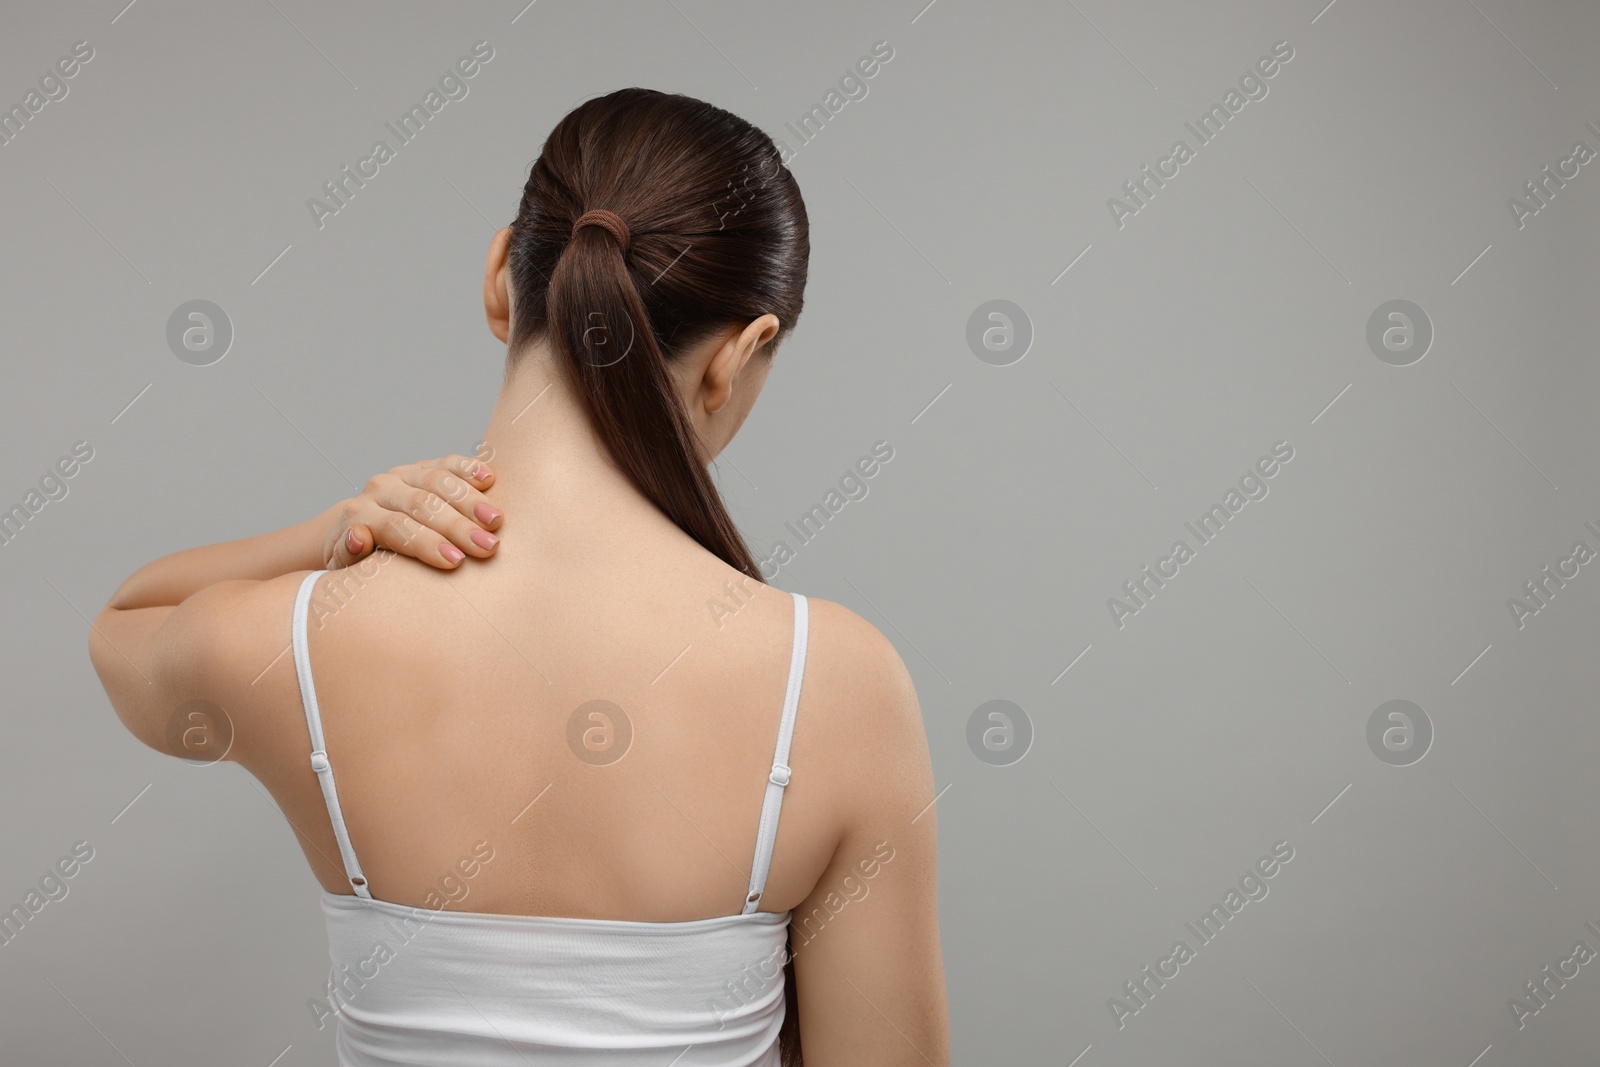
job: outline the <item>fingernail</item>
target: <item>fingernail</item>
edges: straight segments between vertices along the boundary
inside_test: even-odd
[[[499,512],[486,504],[481,503],[475,506],[474,513],[479,521],[487,524],[496,521],[500,516]]]
[[[446,542],[440,544],[440,552],[446,561],[452,564],[456,564],[465,558],[464,553],[454,545]]]
[[[484,466],[480,464],[475,467],[473,474],[474,479],[481,481],[491,477],[491,472]]]
[[[498,538],[494,535],[486,531],[478,530],[473,530],[470,535],[473,542],[483,549],[488,550],[493,549],[498,542]]]
[[[354,530],[347,531],[346,542],[349,551],[353,554],[359,554],[362,550],[362,543]]]

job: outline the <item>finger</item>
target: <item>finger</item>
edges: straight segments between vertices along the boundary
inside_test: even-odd
[[[496,529],[501,521],[501,513],[484,497],[484,491],[492,485],[495,474],[477,458],[456,455],[418,464],[402,473],[403,480],[419,488],[424,488],[447,500],[464,516],[486,529]]]
[[[415,465],[421,468],[444,470],[458,475],[479,490],[486,490],[494,481],[494,473],[483,461],[475,457],[451,455],[434,460],[425,461]]]
[[[467,555],[486,559],[498,545],[499,538],[464,516],[446,499],[429,490],[413,486],[401,477],[392,484],[385,484],[375,496],[375,503],[389,511],[397,512],[433,531]],[[455,477],[442,472],[432,472],[444,477]],[[465,483],[455,479],[456,485],[464,487]],[[452,554],[446,550],[443,555],[447,558]]]
[[[355,508],[347,508],[343,521],[331,533],[324,554],[326,569],[338,569],[350,566],[366,556],[374,543],[370,530],[354,518]]]
[[[370,553],[375,543],[370,530],[363,524],[357,524],[349,527],[339,541],[338,554],[343,566],[350,566],[364,558]]]
[[[448,540],[442,539],[438,532],[402,513],[385,511],[372,529],[377,546],[415,559],[441,570],[454,570],[466,557],[462,550]]]
[[[429,493],[445,502],[463,517],[486,530],[498,529],[504,516],[488,500],[484,493],[475,485],[477,479],[472,476],[464,477],[447,467],[419,464],[402,472],[400,477],[406,484]],[[412,513],[414,518],[422,518]]]
[[[408,484],[400,477],[401,469],[372,477],[360,496],[350,501],[342,517],[345,527],[365,530],[363,544],[370,552],[382,548],[419,560],[440,569],[453,569],[470,553],[481,556],[490,555],[498,542],[494,536],[476,527],[451,509],[446,502]],[[336,552],[350,552],[350,545],[341,537]],[[443,536],[440,527],[450,527],[449,537]]]
[[[392,550],[441,569],[454,569],[469,555],[480,558],[490,557],[499,543],[498,537],[470,523],[434,494],[403,485],[378,499],[378,518],[370,523],[378,547]]]

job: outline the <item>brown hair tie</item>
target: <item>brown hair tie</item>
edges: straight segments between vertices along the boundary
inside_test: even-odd
[[[631,238],[630,232],[626,222],[613,212],[603,209],[594,209],[586,212],[574,222],[570,236],[574,236],[579,229],[587,225],[598,225],[608,230],[620,245],[622,251],[625,255],[629,249]]]

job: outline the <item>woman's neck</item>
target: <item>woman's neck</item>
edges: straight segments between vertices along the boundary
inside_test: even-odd
[[[593,426],[584,401],[574,392],[542,344],[527,349],[511,366],[487,427],[480,455],[496,476],[487,496],[507,516],[506,535],[518,526],[560,539],[565,533],[577,538],[625,541],[645,534],[671,532],[677,538],[687,538],[615,464]]]

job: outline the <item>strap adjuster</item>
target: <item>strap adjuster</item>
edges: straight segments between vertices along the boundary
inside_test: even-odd
[[[775,763],[772,768],[769,778],[770,782],[781,787],[785,787],[789,784],[791,777],[791,768],[785,764],[779,763]]]
[[[330,764],[324,750],[314,750],[311,754],[311,766],[315,773],[320,774],[327,772],[330,768]]]

